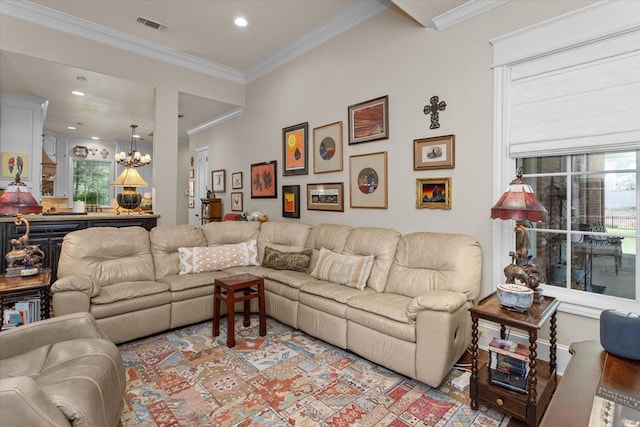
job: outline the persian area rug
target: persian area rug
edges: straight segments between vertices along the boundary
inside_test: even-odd
[[[451,386],[451,381],[462,373],[454,369],[439,388],[435,389],[386,369],[269,318],[267,336],[260,337],[258,331],[258,316],[252,316],[250,327],[242,327],[241,315],[236,315],[236,348],[226,348],[226,321],[221,322],[221,335],[213,340],[210,321],[119,346],[127,374],[127,386],[122,421],[125,426],[400,426],[507,426],[510,417],[484,406],[477,411],[470,409],[468,391],[460,391]]]

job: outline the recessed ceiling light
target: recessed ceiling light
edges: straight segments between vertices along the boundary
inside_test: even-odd
[[[248,21],[243,17],[237,17],[234,21],[235,25],[239,27],[245,27],[248,25]]]
[[[99,140],[100,138],[96,136],[91,137],[92,140]]]
[[[67,126],[67,129],[71,130],[75,130],[78,129],[74,126]]]
[[[85,96],[85,94],[83,92],[74,90],[73,92],[72,90],[72,94],[78,96]]]

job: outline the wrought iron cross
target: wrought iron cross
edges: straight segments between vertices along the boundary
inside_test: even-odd
[[[430,104],[425,106],[423,110],[424,114],[427,115],[431,114],[431,122],[430,129],[436,129],[440,127],[439,120],[439,111],[444,111],[446,108],[446,102],[442,101],[439,102],[439,96],[432,96],[430,99]]]

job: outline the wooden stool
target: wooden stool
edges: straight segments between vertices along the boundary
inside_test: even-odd
[[[220,315],[220,304],[223,299],[227,304],[227,348],[235,347],[234,315],[234,308],[236,302],[244,301],[244,313],[243,326],[250,326],[250,300],[258,297],[259,307],[259,330],[260,336],[266,336],[266,321],[264,287],[264,279],[251,274],[242,274],[232,276],[216,279],[214,283],[213,333],[214,338],[219,335]],[[236,291],[243,291],[243,295],[236,297]]]

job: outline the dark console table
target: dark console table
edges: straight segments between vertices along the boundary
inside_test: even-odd
[[[540,426],[553,427],[559,426],[566,427],[581,427],[588,426],[596,388],[599,384],[632,395],[640,395],[640,361],[634,361],[618,357],[606,352],[597,341],[585,341],[571,344],[570,351],[573,356],[552,399]]]

